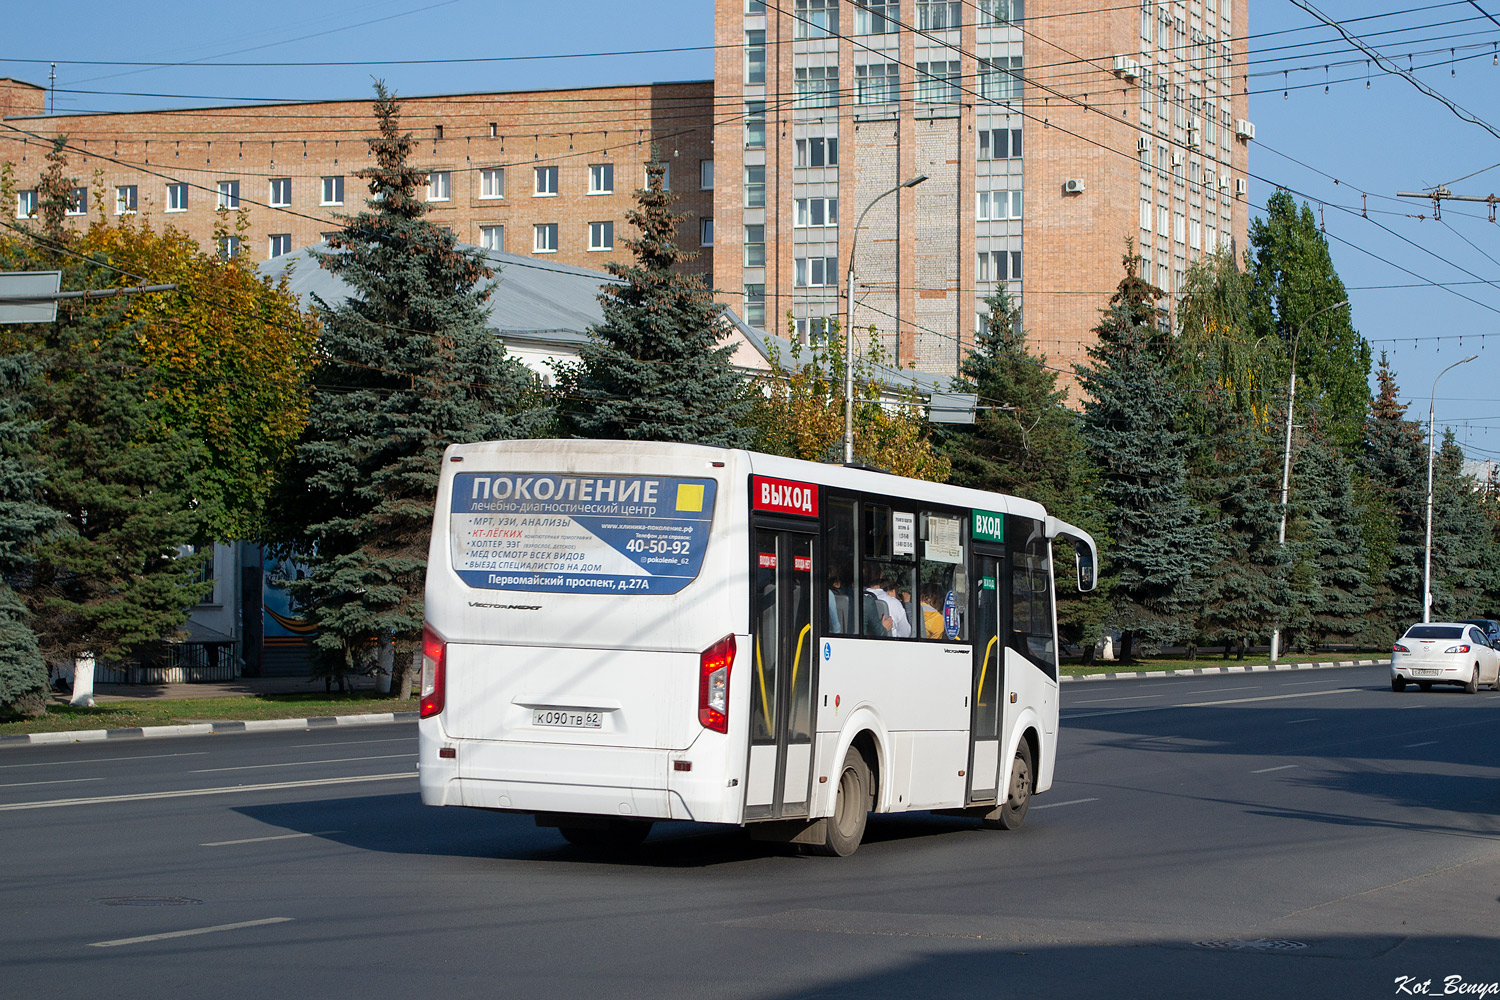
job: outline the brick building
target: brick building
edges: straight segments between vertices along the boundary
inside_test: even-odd
[[[690,266],[707,274],[712,270],[712,83],[691,82],[529,92],[402,97],[401,126],[417,139],[411,162],[429,171],[429,219],[454,231],[463,242],[598,270],[606,260],[627,258],[621,240],[631,234],[625,221],[654,149],[668,167],[667,184],[679,197],[676,210],[687,214],[680,243],[702,253]],[[78,217],[139,212],[184,231],[200,243],[266,260],[312,244],[337,225],[334,214],[360,211],[368,190],[354,174],[373,163],[366,140],[376,132],[370,100],[225,107],[192,110],[51,116],[42,114],[42,89],[0,80],[0,106],[9,109],[0,125],[0,158],[14,169],[16,215],[34,210],[35,188],[54,135],[69,136],[69,170],[79,182]],[[236,231],[236,209],[243,210],[248,229]]]
[[[1061,0],[719,0],[716,11],[716,218],[721,248],[743,233],[743,254],[722,250],[715,259],[714,284],[747,320],[805,331],[844,313],[846,274],[858,218],[867,211],[857,242],[855,330],[873,328],[887,354],[927,371],[951,373],[986,310],[984,299],[1003,286],[1022,307],[1033,345],[1062,369],[1083,358],[1090,331],[1121,276],[1128,237],[1160,288],[1178,293],[1189,262],[1222,242],[1241,251],[1248,221],[1244,184],[1249,136],[1245,74],[1246,0],[1149,0],[1127,7]],[[871,202],[920,174],[923,182]]]

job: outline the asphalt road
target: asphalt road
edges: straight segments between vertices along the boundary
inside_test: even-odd
[[[723,828],[660,826],[640,851],[622,861],[590,856],[521,817],[421,807],[415,790],[413,725],[13,748],[0,751],[0,993],[7,997],[755,997],[1381,997],[1500,983],[1499,693],[1390,691],[1384,668],[1067,685],[1058,781],[1017,833],[987,832],[968,820],[920,814],[873,819],[864,846],[847,860],[792,856]]]

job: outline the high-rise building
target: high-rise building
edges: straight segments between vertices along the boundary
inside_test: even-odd
[[[1137,255],[1144,277],[1176,296],[1190,262],[1222,245],[1242,253],[1248,220],[1245,49],[1247,0],[1142,0],[1137,6],[1052,0],[718,0],[716,14],[714,219],[721,237],[713,274],[718,293],[750,321],[800,337],[845,314],[850,255],[854,253],[856,336],[868,331],[893,361],[937,373],[952,372],[987,312],[985,299],[1003,288],[1020,307],[1034,348],[1063,370],[1082,358],[1093,327],[1122,275],[1126,252]]]

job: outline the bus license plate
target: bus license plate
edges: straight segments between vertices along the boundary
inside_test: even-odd
[[[558,728],[602,728],[602,713],[595,711],[580,711],[560,709],[534,709],[533,714],[533,725],[537,727]]]

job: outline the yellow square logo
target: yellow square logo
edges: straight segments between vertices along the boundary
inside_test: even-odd
[[[679,484],[677,489],[676,510],[680,512],[699,512],[703,511],[704,488],[703,484]]]

